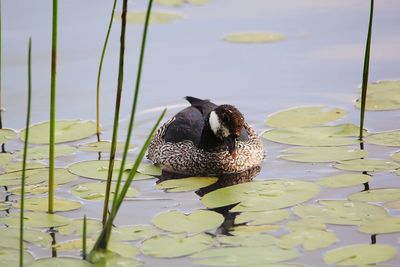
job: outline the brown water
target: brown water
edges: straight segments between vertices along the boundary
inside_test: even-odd
[[[364,45],[368,23],[369,1],[353,0],[346,1],[288,0],[277,1],[255,0],[215,0],[201,7],[186,5],[173,11],[184,14],[186,19],[166,25],[151,25],[149,33],[136,126],[132,143],[140,144],[163,107],[170,106],[169,116],[186,105],[182,97],[189,95],[211,99],[218,103],[231,103],[238,107],[259,133],[266,129],[264,122],[267,115],[284,108],[301,105],[324,104],[345,108],[349,113],[342,121],[358,124],[359,111],[353,106],[361,79]],[[33,99],[32,122],[48,121],[50,73],[51,1],[3,1],[3,62],[2,101],[5,109],[3,120],[6,127],[21,129],[25,124],[26,83],[26,54],[28,37],[33,36]],[[70,0],[59,2],[59,54],[57,84],[57,119],[76,118],[95,119],[95,88],[98,63],[112,3],[108,1],[89,0],[85,1]],[[400,2],[395,0],[383,0],[376,3],[371,56],[370,81],[399,78],[400,50]],[[116,221],[117,225],[150,223],[155,214],[171,209],[178,209],[187,212],[203,207],[195,193],[167,193],[154,189],[156,180],[134,181],[134,185],[141,193],[138,200],[125,202]],[[278,159],[280,152],[289,146],[263,140],[267,154],[261,172],[254,180],[274,178],[316,181],[321,177],[341,173],[329,164],[301,164]],[[103,70],[101,108],[103,139],[110,139],[111,133],[117,73],[119,23],[115,22]],[[142,27],[130,24],[127,29],[126,71],[120,133],[123,141],[129,115]],[[372,236],[359,233],[354,226],[330,226],[340,241],[327,248],[306,253],[290,262],[312,266],[325,266],[320,255],[333,248],[358,243],[369,244]],[[221,40],[226,33],[247,30],[262,30],[280,32],[287,36],[287,41],[271,44],[242,45],[226,43]],[[365,126],[371,131],[400,129],[400,116],[398,111],[384,112],[367,112]],[[83,207],[76,211],[61,213],[73,218],[81,217],[85,214],[92,218],[101,218],[102,202],[81,200]],[[363,185],[339,189],[321,188],[321,193],[310,204],[319,199],[342,199],[351,193],[363,191]],[[400,187],[399,177],[392,173],[377,173],[370,184],[370,188]],[[156,259],[139,255],[150,266],[195,266],[188,258]],[[397,148],[366,145],[370,158],[388,159]],[[96,153],[81,152],[77,155],[62,157],[55,162],[59,168],[83,159],[97,159]],[[399,234],[386,234],[377,236],[377,243],[399,246]],[[75,199],[68,191],[77,181],[57,189],[57,196]],[[51,250],[34,249],[34,257],[51,257]],[[130,1],[130,9],[142,9],[145,5],[145,1]],[[21,149],[22,142],[12,142],[7,145],[8,150]],[[399,266],[400,254],[388,264]],[[78,255],[78,253],[59,253],[59,255]],[[5,192],[1,189],[0,198],[6,198]],[[277,237],[285,231],[273,232]],[[58,242],[66,238],[56,235]],[[79,182],[90,181],[81,177]],[[392,215],[400,215],[392,210]]]

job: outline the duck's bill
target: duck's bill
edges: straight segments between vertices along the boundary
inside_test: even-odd
[[[228,151],[233,159],[236,159],[237,157],[236,142],[236,138],[233,136],[228,136],[225,140],[225,142],[227,146]]]

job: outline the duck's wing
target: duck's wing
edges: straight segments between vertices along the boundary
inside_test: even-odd
[[[193,107],[199,110],[203,116],[204,120],[206,118],[209,113],[217,107],[217,105],[213,103],[209,100],[204,100],[190,96],[186,96],[185,98],[191,105]]]

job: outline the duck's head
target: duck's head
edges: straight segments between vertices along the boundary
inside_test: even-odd
[[[209,124],[211,129],[215,136],[226,144],[227,149],[230,154],[234,159],[237,157],[236,144],[237,139],[241,134],[244,124],[244,118],[242,114],[238,109],[231,105],[221,105],[217,107],[217,108],[210,112],[209,119]]]

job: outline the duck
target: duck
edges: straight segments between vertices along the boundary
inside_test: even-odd
[[[246,122],[242,113],[235,106],[228,104],[216,105],[209,100],[205,100],[190,96],[184,97],[190,104],[190,106],[180,111],[167,121],[157,130],[153,136],[148,149],[147,158],[154,164],[160,166],[163,171],[188,175],[193,176],[205,176],[218,175],[242,172],[254,167],[260,165],[265,156],[264,148],[259,137],[251,126]]]

